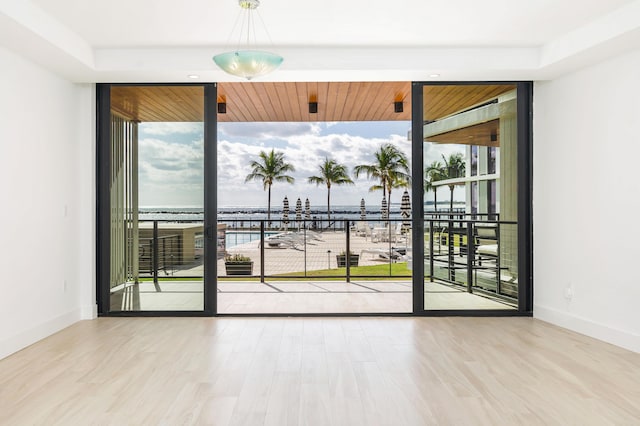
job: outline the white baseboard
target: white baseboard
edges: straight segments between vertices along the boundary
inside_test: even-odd
[[[91,305],[85,305],[81,307],[81,319],[84,320],[92,320],[97,318],[97,306],[98,305],[95,304]]]
[[[635,352],[640,353],[640,335],[621,330],[564,312],[553,309],[535,305],[533,313],[534,318],[589,336]]]
[[[42,323],[39,325],[10,337],[0,342],[0,359],[2,359],[67,327],[77,322],[81,319],[81,313],[79,308]]]

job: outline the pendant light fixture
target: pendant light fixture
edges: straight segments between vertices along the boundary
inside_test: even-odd
[[[256,44],[255,20],[257,15],[266,33],[266,28],[256,9],[260,4],[260,0],[238,0],[241,10],[234,26],[234,31],[240,21],[240,32],[237,50],[219,54],[213,57],[214,62],[224,71],[232,75],[244,78],[248,80],[268,74],[278,68],[283,61],[282,57],[276,54],[259,50],[251,49],[251,46]],[[246,43],[246,48],[241,49],[240,46],[242,42]],[[233,36],[233,29],[229,39]]]

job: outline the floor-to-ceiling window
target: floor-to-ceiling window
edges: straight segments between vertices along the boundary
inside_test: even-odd
[[[218,116],[218,225],[225,254],[218,259],[218,314],[314,314],[409,313],[412,307],[412,272],[408,261],[411,235],[410,189],[411,142],[407,135],[410,128],[410,82],[357,82],[237,83],[219,84],[218,101],[222,104]],[[367,173],[377,167],[393,171]],[[392,164],[387,164],[387,154],[393,155]],[[394,181],[380,179],[394,176]]]
[[[219,142],[217,120],[231,108],[216,96],[216,85],[98,85],[98,273],[100,310],[102,314],[138,312],[150,314],[168,312],[192,314],[239,313],[399,313],[412,311],[416,314],[457,312],[514,314],[530,312],[531,295],[530,174],[530,83],[436,84],[414,83],[412,106],[411,133],[352,144],[342,155],[339,147],[346,144],[337,135],[357,139],[342,129],[365,111],[373,111],[371,121],[399,120],[397,102],[389,102],[378,89],[369,109],[344,106],[334,111],[346,122],[325,115],[327,134],[313,134],[319,141],[325,138],[331,147],[322,151],[320,142],[294,139],[304,160],[295,164],[301,172],[297,181],[307,181],[325,159],[351,163],[349,177],[364,184],[364,192],[348,196],[349,214],[329,206],[320,201],[306,205],[312,190],[326,197],[322,184],[295,193],[295,186],[280,185],[292,190],[271,201],[276,213],[270,221],[247,221],[240,217],[222,218],[220,197],[241,196],[252,182],[256,188],[249,205],[265,204],[264,182],[246,179],[260,151],[284,151],[284,140],[276,140],[273,146],[261,145],[261,136],[242,135],[255,140],[255,152],[233,145],[227,128]],[[395,179],[383,185],[378,176],[363,171],[357,177],[354,165],[368,165],[383,146],[403,147],[410,164],[411,180]],[[279,310],[268,307],[264,293],[253,292],[256,285],[283,300],[304,293],[321,295],[308,310],[295,301]],[[253,246],[251,278],[229,277],[225,255],[240,254],[249,257]],[[240,295],[255,293],[252,309],[237,308]],[[339,309],[315,303],[328,294],[337,298]],[[318,121],[310,122],[298,105],[293,114],[317,131]],[[218,186],[235,172],[241,183]],[[362,206],[367,193],[386,198],[381,205],[371,198]],[[288,124],[272,122],[272,127],[282,134]],[[374,309],[369,298],[391,303]],[[266,103],[265,97],[248,97],[244,102]],[[352,187],[333,186],[333,197]],[[232,163],[229,154],[242,155],[244,162]],[[364,122],[361,127],[371,134],[376,126]],[[268,273],[274,266],[290,268],[284,272]],[[269,88],[284,93],[292,92],[286,86]],[[335,246],[326,246],[332,236],[337,238]],[[359,260],[345,255],[356,250]],[[298,98],[285,97],[291,107]],[[227,298],[219,310],[220,293]],[[279,234],[287,238],[265,240]],[[218,156],[225,164],[217,167]],[[345,93],[353,93],[353,83]],[[246,115],[250,109],[237,109]]]
[[[100,246],[99,271],[101,309],[103,313],[132,312],[204,312],[206,287],[204,282],[207,233],[205,229],[205,86],[199,85],[100,85],[98,94],[101,107],[99,119],[99,209]]]
[[[413,91],[421,96],[420,123],[414,123],[414,151],[422,154],[424,250],[423,299],[419,305],[431,312],[471,311],[518,312],[528,311],[530,282],[528,273],[521,270],[530,268],[530,239],[524,230],[530,223],[527,214],[530,209],[530,193],[527,184],[530,139],[527,134],[529,111],[528,102],[518,102],[522,92],[528,100],[527,84],[497,83],[452,83],[448,84],[425,84]]]

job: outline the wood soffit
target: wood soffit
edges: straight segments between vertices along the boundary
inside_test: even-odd
[[[499,147],[499,120],[495,119],[490,121],[437,135],[425,138],[425,142],[431,142],[449,144],[457,144]]]
[[[218,122],[320,122],[343,121],[411,121],[411,82],[405,82],[234,82],[218,84],[218,102],[226,103],[226,114],[217,114]],[[204,120],[204,87],[196,85],[112,86],[111,93],[112,111],[130,119],[142,122],[198,122]],[[425,120],[437,120],[478,104],[514,89],[514,85],[436,85],[424,87],[424,102]],[[309,102],[317,102],[318,113],[309,113]],[[394,112],[394,102],[403,102],[403,111],[399,113]]]

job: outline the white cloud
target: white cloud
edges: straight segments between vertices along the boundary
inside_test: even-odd
[[[140,132],[146,134],[151,135],[162,136],[174,134],[203,134],[203,122],[155,122],[153,123],[140,123]]]
[[[307,183],[307,177],[318,174],[318,167],[325,157],[332,158],[348,167],[350,173],[356,165],[373,163],[373,153],[384,143],[392,143],[411,158],[411,142],[403,135],[392,135],[387,137],[367,138],[350,134],[321,134],[318,124],[300,123],[252,123],[243,125],[261,133],[259,137],[246,130],[237,130],[238,136],[232,137],[225,132],[227,137],[218,141],[217,146],[218,206],[266,206],[267,195],[260,182],[245,182],[245,178],[250,172],[250,162],[258,158],[260,151],[269,151],[273,145],[277,151],[283,152],[286,160],[297,168],[292,174],[296,180],[294,185],[276,181],[272,188],[272,206],[280,206],[285,195],[293,203],[299,196],[303,201],[308,197],[314,206],[323,206],[326,202],[326,187]],[[145,138],[140,141],[140,205],[202,205],[203,191],[203,166],[204,158],[202,135],[196,140],[187,143],[184,136],[175,138],[171,141],[155,138]],[[332,187],[332,205],[356,205],[363,197],[368,205],[379,205],[382,195],[380,191],[371,193],[367,190],[375,183],[362,177],[354,180],[356,185]],[[442,161],[441,155],[464,150],[455,145],[425,144],[425,165],[435,160]],[[441,189],[438,194],[439,201],[449,200],[449,190]],[[392,202],[400,202],[402,190],[395,190],[392,195]],[[456,199],[464,198],[464,191],[461,187],[455,194]],[[248,135],[260,140],[260,144],[243,139]],[[365,127],[367,123],[355,123],[354,130],[359,125]],[[265,136],[277,137],[277,143]],[[433,199],[430,192],[426,199]],[[226,128],[232,123],[224,123]]]
[[[307,177],[318,174],[318,167],[325,157],[332,158],[348,167],[350,173],[354,166],[373,162],[373,154],[384,143],[392,143],[409,156],[411,143],[404,136],[394,135],[389,138],[366,138],[345,134],[332,134],[323,136],[316,134],[305,134],[288,137],[285,146],[276,150],[284,153],[285,159],[297,169],[291,173],[296,180],[294,185],[278,182],[272,186],[272,205],[279,205],[286,194],[290,200],[310,198],[311,203],[315,205],[324,205],[326,201],[326,187],[307,183]],[[244,179],[250,172],[250,162],[258,157],[259,151],[271,149],[237,142],[225,141],[218,143],[218,193],[219,205],[265,205],[267,196],[260,182],[244,183]],[[364,197],[370,203],[377,205],[382,197],[381,193],[369,193],[368,189],[374,182],[362,178],[355,180],[355,185],[349,186],[332,187],[332,205],[347,205],[359,203],[360,198]],[[397,194],[398,202],[401,195]]]
[[[186,144],[180,143],[173,143],[163,140],[146,138],[139,141],[139,170],[140,206],[157,205],[202,205],[203,191],[203,163],[204,159],[203,140],[199,139]]]

